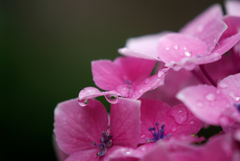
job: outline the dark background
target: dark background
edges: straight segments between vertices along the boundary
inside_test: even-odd
[[[53,112],[57,103],[68,99],[77,97],[80,90],[87,86],[94,86],[91,73],[90,62],[97,59],[113,59],[119,56],[116,49],[123,47],[127,38],[153,33],[157,33],[164,30],[178,31],[183,25],[212,4],[224,1],[214,0],[113,0],[90,0],[86,1],[76,0],[40,0],[36,1],[32,0],[0,0],[0,56],[1,94],[0,99],[1,103],[0,122],[0,160],[18,160],[22,159],[27,160],[41,161],[56,160],[52,144],[53,124]]]

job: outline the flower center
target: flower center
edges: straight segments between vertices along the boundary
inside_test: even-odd
[[[234,105],[237,109],[240,114],[240,104],[234,104]]]
[[[111,137],[113,136],[107,134],[109,133],[106,132],[102,132],[101,137],[101,143],[99,144],[94,143],[96,142],[92,143],[96,146],[99,146],[99,148],[101,151],[95,155],[100,156],[104,156],[102,155],[106,154],[107,150],[108,147],[109,149],[112,145],[112,142]]]
[[[155,124],[157,128],[153,127],[151,127],[148,129],[151,133],[153,137],[154,138],[146,138],[147,140],[147,142],[157,142],[155,141],[161,140],[167,138],[171,135],[170,133],[166,135],[164,135],[164,130],[165,124],[162,124],[161,128],[159,129],[158,125],[160,124],[158,122]]]

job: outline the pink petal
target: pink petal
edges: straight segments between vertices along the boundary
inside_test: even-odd
[[[232,75],[225,78],[221,81],[219,82],[218,87],[219,90],[226,95],[226,96],[232,104],[233,105],[235,103],[240,103],[240,73],[238,74]]]
[[[88,102],[88,99],[93,98],[100,96],[103,96],[103,94],[110,103],[115,103],[117,102],[117,98],[120,94],[114,91],[110,91],[104,92],[99,91],[97,88],[93,87],[85,87],[85,88],[81,90],[78,97],[78,101],[80,106],[86,106]],[[114,100],[110,100],[111,96],[114,96],[115,99]]]
[[[111,107],[110,118],[111,116],[110,133],[112,135],[113,145],[119,145],[124,146],[135,147],[138,145],[140,136],[140,101],[125,99],[121,98],[117,104],[112,104]]]
[[[77,98],[72,100],[66,101],[59,104],[57,106],[54,113],[55,115],[54,132],[56,136],[57,143],[64,152],[68,154],[72,154],[82,150],[93,149],[97,148],[93,144],[93,142],[100,143],[100,138],[102,131],[107,131],[108,120],[108,116],[105,108],[98,100],[90,99],[86,107],[79,106]]]
[[[133,38],[128,39],[126,45],[126,47],[124,48],[119,49],[118,52],[124,55],[147,59],[158,60],[157,58],[158,54],[157,53],[157,49],[159,38],[160,38],[168,33],[169,32],[161,32],[161,33],[149,35]]]
[[[187,60],[195,59],[204,56],[208,53],[207,51],[207,47],[204,42],[196,38],[190,36],[174,33],[176,34],[169,34],[160,39],[158,49],[160,59],[165,63],[167,67],[173,67],[174,65],[178,65],[181,67],[192,69],[195,67],[195,64],[190,64],[192,63]]]
[[[233,1],[227,0],[225,3],[226,11],[228,15],[236,16],[240,16],[240,9],[239,11],[240,6],[240,2],[238,1]]]
[[[148,144],[146,144],[142,145],[135,149],[127,147],[122,147],[114,151],[109,155],[108,160],[109,161],[140,161],[141,159],[144,155],[146,153],[151,150],[154,146],[156,144],[150,143]]]
[[[199,86],[188,87],[182,90],[177,94],[177,98],[181,100],[196,117],[205,122],[211,124],[215,125],[219,125],[219,119],[223,110],[227,108],[230,105],[227,99],[224,94],[220,93],[220,91],[215,88],[211,86],[203,85],[197,85]]]
[[[55,150],[57,157],[59,161],[63,161],[69,156],[63,152],[59,147],[57,144],[56,139],[57,138],[53,137],[54,150]]]
[[[109,60],[99,60],[95,61],[92,61],[92,71],[93,79],[96,85],[100,88],[106,90],[111,90],[115,89],[118,85],[121,85],[124,81],[123,76],[122,78],[123,72],[123,71],[120,66],[115,65],[115,63]]]
[[[212,52],[212,53],[216,53],[223,54],[232,48],[240,39],[240,32],[238,31],[240,26],[240,17],[227,16],[222,20],[228,25],[228,29],[223,33],[217,45]]]
[[[169,69],[170,68],[164,68],[160,70],[159,70],[158,74],[154,75],[150,77],[148,77],[144,80],[143,80],[140,82],[134,85],[133,85],[132,89],[133,87],[134,92],[133,96],[130,98],[135,99],[137,99],[141,97],[144,93],[148,91],[153,90],[164,84],[165,75],[166,75]]]
[[[99,151],[100,150],[96,148],[94,149],[86,150],[82,150],[75,153],[69,156],[66,160],[67,161],[98,161],[103,160],[103,156],[101,159],[100,157],[96,155]]]
[[[166,124],[165,120],[167,111],[170,110],[171,107],[167,104],[163,102],[155,100],[147,99],[141,99],[141,138],[141,142],[146,143],[146,138],[151,138],[153,137],[149,130],[147,130],[151,127],[155,127],[156,125],[154,124],[159,123],[160,128],[162,124]]]
[[[205,26],[207,25],[214,20],[219,19],[221,19],[223,15],[221,6],[218,4],[216,4],[210,7],[194,19],[191,21],[180,30],[180,32],[185,34],[189,34],[193,36],[199,36],[203,30],[204,30],[209,26]]]
[[[166,124],[165,129],[166,133],[171,133],[171,136],[183,135],[187,135],[196,134],[199,132],[203,125],[202,121],[201,121],[194,116],[183,104],[179,104],[179,105],[173,107],[167,112],[166,121],[165,119]],[[174,117],[174,121],[173,119]]]

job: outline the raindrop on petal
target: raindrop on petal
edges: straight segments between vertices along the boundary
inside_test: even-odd
[[[142,133],[141,138],[145,138],[146,136],[147,135],[143,134]]]
[[[206,95],[205,98],[209,101],[214,101],[216,96],[212,93],[210,93]]]
[[[84,107],[85,106],[87,105],[88,101],[88,99],[83,99],[79,100],[78,98],[78,101],[79,105]]]
[[[175,46],[174,44],[174,49],[178,50],[179,48],[180,47],[176,44]]]
[[[172,132],[173,130],[173,132],[177,130],[176,126],[175,128],[174,126],[171,130]]]
[[[164,49],[168,50],[171,48],[167,47]]]
[[[118,103],[118,96],[116,95],[105,95],[106,100],[110,103],[114,104]]]
[[[228,85],[222,82],[217,85],[222,88],[227,88],[228,86]]]
[[[150,79],[148,78],[147,79],[146,77],[145,82],[147,85],[150,81]]]
[[[189,122],[191,123],[189,124],[194,124],[196,122],[193,120]]]
[[[187,51],[183,53],[186,55],[184,56],[190,57],[192,55],[191,52]]]

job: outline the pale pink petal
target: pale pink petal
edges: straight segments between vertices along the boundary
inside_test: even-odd
[[[142,145],[135,149],[127,147],[122,147],[112,152],[109,156],[107,160],[108,161],[137,161],[141,160],[141,159],[144,155],[146,153],[151,150],[154,146],[156,144],[152,143],[148,143],[150,144],[146,144]]]
[[[123,146],[136,147],[139,142],[140,136],[140,101],[125,99],[121,98],[117,104],[112,104],[111,107],[111,111],[110,115],[111,119],[110,130],[110,134],[112,135],[113,145],[119,145]]]
[[[239,11],[240,6],[240,2],[236,0],[237,1],[233,1],[227,0],[225,3],[225,5],[226,11],[228,15],[236,16],[240,16],[240,9]]]
[[[158,56],[157,52],[157,48],[159,39],[160,38],[168,33],[169,32],[161,32],[161,33],[149,35],[141,36],[142,37],[131,38],[127,40],[126,47],[124,48],[119,49],[118,52],[124,55],[147,59],[158,60],[157,56]]]
[[[59,104],[57,106],[54,113],[55,114],[54,133],[55,133],[57,142],[61,149],[67,154],[72,154],[82,150],[93,149],[97,148],[93,144],[93,142],[100,143],[100,137],[102,132],[107,130],[108,121],[108,117],[107,112],[105,108],[98,100],[90,99],[86,107],[79,106],[77,98],[72,100],[66,101]]]
[[[123,72],[123,71],[120,66],[115,65],[115,63],[109,60],[99,60],[95,61],[92,61],[92,71],[93,79],[96,85],[100,88],[106,90],[111,90],[115,89],[118,85],[121,85],[124,81],[123,76],[122,78]]]
[[[238,31],[240,27],[240,17],[227,16],[223,18],[223,20],[228,26],[228,28],[222,35],[216,46],[212,52],[212,53],[216,53],[223,54],[232,48],[240,39],[240,32]]]
[[[233,107],[234,105],[234,103],[239,104],[240,102],[240,73],[238,74],[232,75],[227,77],[221,81],[219,82],[218,87],[219,90],[226,95],[226,96],[232,104]]]
[[[187,68],[192,68],[192,70],[195,66],[195,64],[189,64],[189,60],[192,58],[198,58],[207,55],[207,47],[205,43],[198,39],[187,35],[180,34],[174,33],[176,34],[169,34],[160,39],[158,49],[160,59],[165,63],[167,67],[174,67],[175,65],[179,65],[180,67],[191,66]]]
[[[117,103],[118,96],[121,95],[115,91],[111,91],[103,92],[99,91],[97,88],[93,87],[85,87],[85,88],[81,90],[78,97],[78,101],[80,106],[86,106],[88,102],[88,99],[97,97],[101,96],[105,96],[107,100],[111,103]]]
[[[181,100],[196,117],[205,122],[211,124],[215,125],[219,125],[219,119],[223,110],[224,110],[230,106],[229,102],[225,96],[224,94],[220,93],[220,91],[215,88],[211,86],[203,85],[197,85],[199,86],[188,87],[182,90],[177,94],[177,98]]]

